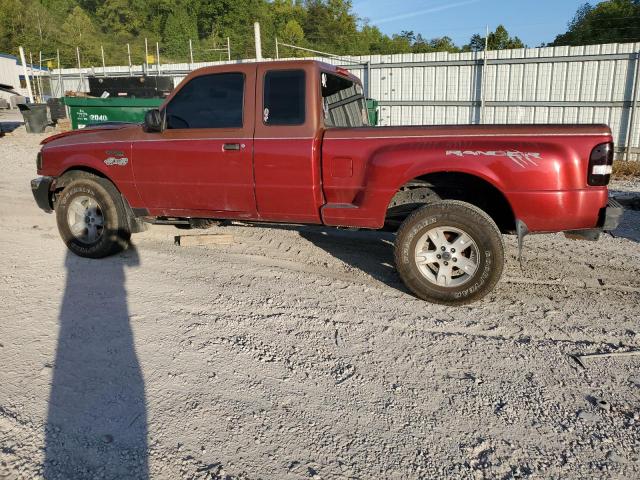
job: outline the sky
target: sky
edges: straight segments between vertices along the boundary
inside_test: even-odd
[[[487,24],[492,31],[502,23],[512,36],[518,36],[528,47],[535,47],[554,40],[555,36],[566,31],[568,22],[572,19],[576,11],[587,0],[352,0],[354,10],[359,17],[368,18],[371,24],[378,26],[385,34],[399,33],[403,30],[412,30],[428,39],[436,37],[449,36],[459,45],[467,43],[472,34],[479,33],[484,36]],[[599,2],[591,0],[592,5]]]

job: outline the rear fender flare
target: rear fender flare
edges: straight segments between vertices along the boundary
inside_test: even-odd
[[[444,150],[433,146],[429,150],[423,147],[415,148],[410,145],[404,145],[388,148],[382,148],[374,154],[368,164],[364,180],[363,197],[363,205],[372,199],[375,203],[375,215],[379,221],[383,221],[386,214],[386,210],[394,195],[399,191],[402,186],[415,179],[429,174],[446,172],[467,174],[483,180],[501,192],[509,202],[505,183],[502,179],[505,174],[499,172],[496,163],[484,163],[472,160],[452,162]],[[369,197],[369,194],[379,198],[378,202]]]

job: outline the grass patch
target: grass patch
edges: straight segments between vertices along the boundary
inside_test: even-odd
[[[613,164],[613,170],[612,177],[615,179],[621,179],[633,177],[640,177],[640,161],[632,161],[616,160]]]

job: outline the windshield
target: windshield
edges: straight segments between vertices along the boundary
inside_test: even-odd
[[[323,115],[324,123],[327,128],[338,127],[361,127],[369,125],[366,103],[361,85],[347,78],[332,74],[322,72],[321,77],[321,87],[323,103]]]

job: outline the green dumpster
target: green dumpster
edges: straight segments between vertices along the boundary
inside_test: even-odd
[[[124,122],[139,123],[143,122],[145,113],[151,109],[157,108],[163,103],[164,99],[160,98],[104,98],[82,97],[65,97],[64,102],[68,109],[72,127],[74,129],[81,129],[88,125],[92,125],[115,122]]]
[[[378,108],[379,102],[374,99],[367,99],[366,101],[369,119],[369,123],[372,127],[378,125],[379,116],[379,112]]]

